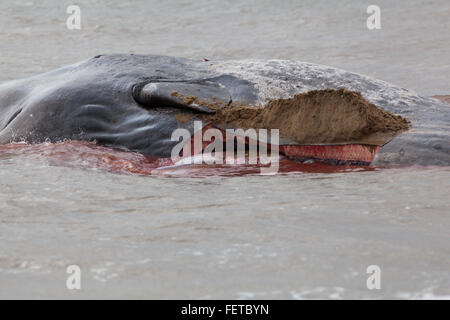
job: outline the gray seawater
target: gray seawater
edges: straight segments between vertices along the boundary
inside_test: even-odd
[[[202,178],[147,177],[111,173],[95,170],[58,167],[5,154],[0,157],[0,298],[292,298],[450,298],[450,168],[425,168],[415,167],[356,172],[295,174],[274,176],[216,177]],[[382,11],[382,30],[370,31],[366,28],[366,9],[373,1],[281,1],[275,5],[272,1],[76,1],[82,11],[82,30],[68,30],[65,25],[67,7],[72,1],[4,1],[0,2],[0,82],[25,77],[103,53],[147,53],[211,59],[274,58],[291,59],[323,64],[365,74],[414,90],[423,95],[450,93],[450,36],[449,27],[450,5],[449,1],[376,1]],[[82,290],[66,290],[66,266],[79,265],[82,272]],[[367,290],[368,265],[378,265],[381,269],[381,290]]]

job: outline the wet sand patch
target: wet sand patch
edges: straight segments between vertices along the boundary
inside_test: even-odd
[[[204,120],[218,125],[222,128],[231,128],[280,129],[280,137],[302,144],[347,143],[360,143],[378,145],[383,145],[398,133],[409,128],[409,121],[401,116],[393,114],[376,106],[365,99],[359,92],[342,89],[327,89],[323,90],[314,90],[306,93],[296,94],[293,98],[270,100],[265,107],[247,105],[240,103],[233,102],[227,105],[220,101],[214,102],[214,97],[210,97],[212,101],[203,101],[193,96],[185,96],[173,93],[185,103],[190,104],[194,103],[205,106],[216,111],[216,114],[199,116]]]

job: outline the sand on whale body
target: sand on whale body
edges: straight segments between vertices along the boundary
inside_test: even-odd
[[[215,114],[201,116],[204,120],[224,128],[253,128],[280,129],[280,137],[302,144],[345,143],[357,143],[379,145],[383,145],[398,133],[409,128],[409,122],[404,118],[379,108],[365,99],[359,92],[342,89],[327,89],[323,90],[315,90],[300,94],[288,99],[278,99],[269,101],[265,107],[251,106],[233,102],[226,106],[221,102],[201,101],[192,96],[187,97],[176,95],[185,102],[189,104],[194,103],[201,104],[216,110]]]

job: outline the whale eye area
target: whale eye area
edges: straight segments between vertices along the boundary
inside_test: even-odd
[[[165,108],[176,108],[197,113],[214,114],[216,110],[215,106],[219,105],[226,106],[231,103],[231,97],[229,92],[222,86],[216,83],[205,81],[195,81],[191,82],[153,82],[135,85],[132,92],[134,100],[146,109]]]

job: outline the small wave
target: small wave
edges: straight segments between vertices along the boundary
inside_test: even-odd
[[[76,141],[67,140],[62,142],[54,143],[49,142],[38,144],[16,143],[0,146],[0,161],[7,161],[20,162],[20,164],[32,165],[59,166],[86,169],[94,169],[117,173],[140,175],[151,175],[181,177],[237,176],[254,175],[260,174],[262,165],[258,164],[199,164],[195,164],[195,157],[208,157],[207,154],[197,155],[192,158],[183,159],[175,164],[171,159],[147,156],[140,153],[105,147],[92,142]],[[293,161],[281,156],[279,163],[278,174],[307,173],[325,173],[348,172],[375,170],[376,168],[368,166],[342,165],[338,166],[325,164],[320,162],[309,161],[302,163]]]

